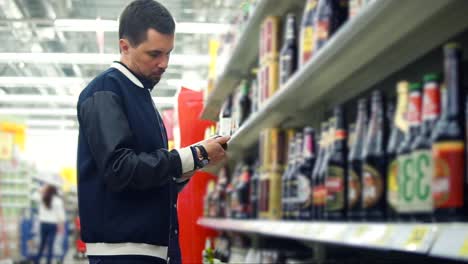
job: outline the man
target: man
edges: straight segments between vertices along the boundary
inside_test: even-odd
[[[161,118],[152,100],[150,91],[158,83],[167,67],[170,54],[174,46],[175,23],[169,11],[158,2],[151,0],[136,0],[126,7],[120,17],[119,31],[121,60],[112,64],[110,68],[98,76],[84,89],[79,98],[77,108],[80,127],[78,154],[78,187],[79,207],[82,229],[82,237],[87,246],[87,252],[91,264],[124,263],[134,264],[147,263],[180,263],[180,256],[176,205],[178,192],[185,185],[195,170],[201,168],[209,162],[214,164],[225,158],[225,151],[222,146],[228,141],[229,137],[219,137],[201,142],[191,147],[168,151],[166,132]]]

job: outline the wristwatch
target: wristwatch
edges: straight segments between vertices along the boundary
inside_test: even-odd
[[[195,153],[197,153],[195,160],[195,169],[200,169],[204,167],[209,164],[210,160],[207,152],[203,145],[195,145],[193,146]]]

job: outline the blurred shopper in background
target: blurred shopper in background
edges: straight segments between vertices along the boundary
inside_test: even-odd
[[[41,201],[39,207],[40,235],[40,245],[38,254],[35,263],[39,264],[44,252],[45,248],[47,248],[46,258],[47,256],[47,264],[52,264],[54,244],[57,232],[61,233],[64,232],[65,213],[63,201],[59,195],[56,187],[52,185],[45,185],[42,191]]]
[[[188,182],[194,171],[208,164],[214,164],[224,159],[226,150],[221,146],[228,141],[229,137],[212,138],[189,147],[173,150],[168,150],[167,134],[161,117],[152,99],[151,91],[160,80],[168,66],[170,55],[174,47],[175,35],[175,22],[169,11],[161,4],[152,0],[136,0],[129,4],[124,10],[119,19],[119,44],[121,59],[90,82],[80,95],[77,106],[79,126],[78,162],[78,190],[79,208],[83,239],[86,244],[87,252],[91,264],[130,263],[134,264],[167,263],[181,263],[178,233],[177,208],[177,194]]]

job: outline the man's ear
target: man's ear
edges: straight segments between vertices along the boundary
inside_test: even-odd
[[[119,44],[120,52],[123,54],[128,54],[129,48],[130,48],[130,44],[128,40],[126,39],[121,39],[119,40]]]

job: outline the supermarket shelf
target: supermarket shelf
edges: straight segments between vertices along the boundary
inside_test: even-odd
[[[302,125],[315,121],[322,120],[322,113],[332,105],[344,102],[364,91],[403,67],[419,58],[431,50],[442,44],[468,27],[468,17],[465,12],[468,8],[468,1],[448,0],[443,1],[435,0],[386,1],[378,0],[367,6],[353,19],[347,22],[334,36],[326,46],[322,49],[301,69],[274,95],[265,103],[260,111],[252,115],[246,122],[233,136],[229,144],[232,153],[241,153],[259,139],[258,135],[263,128],[293,125]]]
[[[28,204],[24,204],[10,203],[6,203],[2,202],[0,205],[0,208],[17,208],[19,209],[28,208],[31,206]]]
[[[303,0],[282,1],[266,0],[261,0],[257,5],[253,14],[244,27],[245,28],[238,39],[230,57],[228,60],[223,72],[220,74],[215,83],[215,87],[208,98],[201,116],[203,119],[217,121],[219,111],[223,103],[230,93],[233,92],[240,79],[248,76],[252,66],[256,63],[259,49],[259,38],[260,26],[264,18],[269,15],[276,15],[281,16],[291,10],[301,8],[304,3]]]
[[[445,224],[381,223],[347,223],[279,221],[261,220],[245,220],[202,218],[198,220],[199,225],[215,229],[280,237],[295,239],[303,241],[328,243],[347,246],[400,251],[418,253],[447,258],[468,260],[468,224],[457,223]]]
[[[30,194],[29,192],[8,191],[0,190],[0,196],[28,196],[29,198]]]

